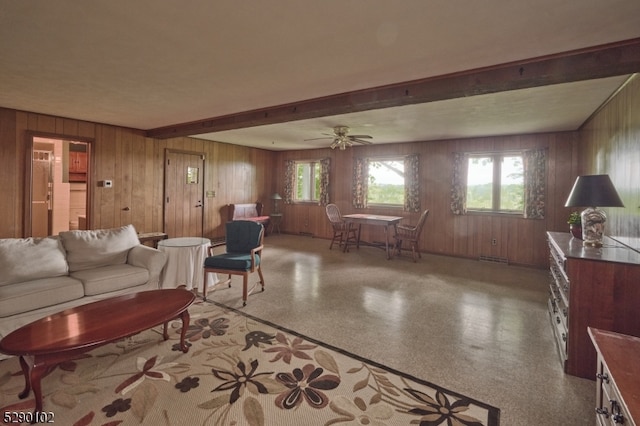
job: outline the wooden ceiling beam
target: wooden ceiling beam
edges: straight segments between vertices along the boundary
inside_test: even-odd
[[[640,38],[552,55],[433,77],[338,94],[190,122],[152,129],[146,132],[148,137],[161,139],[184,136],[192,136],[200,134],[350,113],[378,109],[452,99],[499,92],[609,77],[640,72]]]

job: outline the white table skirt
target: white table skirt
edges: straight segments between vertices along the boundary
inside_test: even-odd
[[[158,243],[158,249],[166,253],[167,257],[167,262],[162,272],[160,282],[162,288],[175,288],[181,285],[185,285],[187,289],[201,291],[204,277],[204,261],[208,255],[208,248],[211,244],[209,239],[193,237],[182,237],[163,240]],[[218,281],[217,274],[207,274],[207,287],[211,286]]]

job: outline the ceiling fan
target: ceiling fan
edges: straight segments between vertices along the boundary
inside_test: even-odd
[[[363,139],[370,139],[373,137],[369,135],[348,135],[350,130],[348,126],[335,126],[333,129],[334,134],[333,135],[322,133],[328,136],[326,137],[317,138],[309,139],[305,139],[305,141],[317,140],[322,139],[334,139],[330,147],[332,149],[338,148],[341,150],[345,150],[347,146],[352,146],[354,142],[366,145],[373,143],[369,141]]]

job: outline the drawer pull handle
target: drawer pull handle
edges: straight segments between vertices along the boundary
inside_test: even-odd
[[[602,408],[598,407],[597,409],[596,407],[596,413],[600,415],[602,415],[606,418],[610,417],[609,416],[609,414],[607,408]]]
[[[605,383],[609,383],[609,377],[607,373],[597,373],[596,375],[597,379],[599,379],[603,381]]]
[[[617,424],[623,424],[624,422],[624,417],[621,413],[621,409],[620,406],[616,400],[610,400],[611,409],[612,415],[612,420]]]

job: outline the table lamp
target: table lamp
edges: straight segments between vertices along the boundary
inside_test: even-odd
[[[606,214],[597,207],[624,207],[623,203],[619,196],[608,175],[604,174],[600,175],[592,175],[578,176],[566,202],[564,207],[588,207],[581,212],[581,218],[583,246],[602,247],[606,218]]]
[[[274,213],[277,214],[279,213],[278,202],[278,200],[281,200],[282,198],[278,193],[274,193],[271,197],[272,200],[274,200]]]

